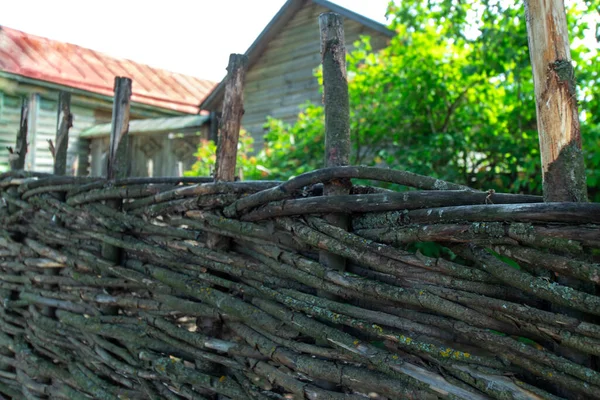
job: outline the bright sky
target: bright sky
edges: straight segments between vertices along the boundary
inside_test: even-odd
[[[230,53],[244,53],[285,2],[285,0],[111,0],[94,1],[81,0],[0,0],[0,24],[29,33],[75,44],[152,66],[216,81],[220,81],[224,76]],[[337,4],[375,20],[384,23],[388,0],[332,0]]]

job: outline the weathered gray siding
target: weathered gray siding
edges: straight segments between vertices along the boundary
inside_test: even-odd
[[[18,97],[5,94],[0,91],[0,173],[9,169],[8,153],[7,146],[15,147],[17,132],[19,126],[21,99]]]
[[[283,30],[270,41],[266,49],[259,59],[248,71],[244,95],[245,113],[242,123],[244,128],[250,132],[255,139],[255,147],[259,149],[262,145],[263,128],[267,115],[289,122],[294,122],[301,106],[307,102],[320,103],[322,96],[317,79],[314,76],[315,69],[320,66],[320,44],[318,15],[329,10],[311,2],[300,10],[287,24]],[[354,20],[346,19],[344,28],[348,50],[353,50],[353,44],[363,36],[370,36],[374,51],[383,48],[390,39],[379,32],[377,32]]]
[[[48,139],[55,141],[57,125],[57,107],[58,91],[30,85],[24,85],[6,78],[0,78],[0,172],[4,171],[9,169],[7,145],[14,148],[19,125],[21,102],[25,96],[29,101],[28,128],[28,141],[29,145],[25,168],[41,172],[53,172],[53,160],[49,150]],[[90,140],[79,140],[79,133],[94,125],[110,122],[112,103],[78,95],[73,95],[71,110],[74,120],[69,135],[67,174],[87,175],[90,171],[90,153],[92,152]],[[131,112],[131,119],[167,116],[173,116],[173,111],[151,111],[132,105]],[[8,88],[10,92],[5,91],[1,88]],[[96,165],[101,161],[95,160]]]
[[[32,95],[30,111],[30,121],[28,138],[30,145],[26,168],[40,172],[53,172],[53,159],[49,149],[48,140],[55,141],[57,126],[57,109],[58,105],[56,100],[42,97],[38,95]],[[94,110],[73,105],[71,109],[73,116],[73,126],[70,130],[67,161],[67,175],[75,175],[80,162],[87,163],[88,149],[78,139],[78,134],[83,130],[95,124],[96,120]]]

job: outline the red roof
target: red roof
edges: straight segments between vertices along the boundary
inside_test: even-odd
[[[0,70],[7,72],[105,95],[113,96],[114,76],[130,77],[133,81],[133,101],[168,109],[189,113],[198,113],[200,103],[217,83],[155,68],[128,60],[112,57],[105,54],[78,46],[32,35],[0,25]]]

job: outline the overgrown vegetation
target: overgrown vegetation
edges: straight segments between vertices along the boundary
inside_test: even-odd
[[[387,166],[435,176],[477,188],[541,194],[541,177],[532,74],[527,44],[527,34],[523,2],[480,0],[472,2],[448,0],[389,2],[390,28],[399,33],[387,48],[376,54],[372,52],[366,37],[349,57],[348,65],[353,147],[352,164]],[[576,67],[579,100],[590,197],[597,200],[600,196],[597,186],[600,179],[600,86],[599,27],[594,23],[600,12],[600,0],[587,0],[568,4],[572,57]],[[308,104],[303,107],[296,124],[289,125],[274,119],[268,119],[264,150],[252,157],[243,152],[251,143],[241,143],[241,161],[246,179],[284,179],[323,166],[323,110],[321,105]],[[202,156],[207,149],[200,149],[198,162],[190,173],[194,175],[208,172],[209,159]]]

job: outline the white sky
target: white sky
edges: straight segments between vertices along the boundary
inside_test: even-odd
[[[244,53],[247,49],[285,2],[281,0],[106,0],[99,1],[79,0],[0,0],[0,25],[61,41],[75,44],[152,66],[216,81],[220,81],[224,76],[230,53]],[[385,24],[385,13],[388,0],[332,0],[337,4]]]

